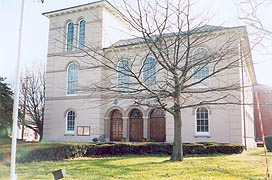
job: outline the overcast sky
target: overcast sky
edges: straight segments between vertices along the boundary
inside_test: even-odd
[[[23,70],[27,67],[31,68],[36,65],[46,62],[48,39],[48,28],[49,20],[45,17],[41,15],[44,12],[50,11],[87,3],[94,1],[92,0],[47,0],[42,4],[33,0],[25,0],[25,7],[23,23],[23,34],[22,43],[21,66]],[[0,19],[1,23],[0,34],[0,76],[8,78],[8,82],[12,84],[15,80],[18,43],[20,14],[21,0],[0,0]],[[195,5],[193,9],[194,12],[201,12],[209,9],[209,13],[214,16],[209,24],[216,25],[232,26],[243,25],[238,21],[237,14],[237,8],[235,4],[238,1],[232,0],[194,0]],[[272,55],[269,56],[257,51],[252,51],[257,79],[259,83],[267,84],[272,86],[272,73],[271,69],[272,65]],[[263,10],[261,16],[270,17],[267,13],[271,13],[268,8]],[[118,0],[114,1],[118,3]],[[267,46],[271,46],[271,43]]]

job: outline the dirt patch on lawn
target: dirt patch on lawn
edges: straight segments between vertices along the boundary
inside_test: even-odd
[[[0,166],[5,166],[9,164],[10,164],[11,160],[11,153],[10,152],[6,152],[1,154],[0,155]]]

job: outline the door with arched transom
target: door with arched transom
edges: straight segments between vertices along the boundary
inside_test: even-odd
[[[110,120],[110,141],[121,141],[122,136],[123,132],[123,122],[122,115],[121,111],[117,110],[113,110],[111,113]]]
[[[165,116],[165,112],[161,110],[155,109],[150,114],[150,139],[155,141],[158,142],[164,142],[166,139],[166,125]]]
[[[129,136],[129,140],[133,142],[141,142],[143,137],[143,116],[142,112],[138,109],[133,109],[130,113],[130,117]]]

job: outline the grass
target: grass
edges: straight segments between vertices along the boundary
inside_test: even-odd
[[[168,162],[169,157],[163,156],[130,156],[106,158],[94,158],[92,159],[84,158],[54,162],[46,162],[23,164],[17,164],[17,168],[16,170],[19,179],[27,180],[50,179],[54,178],[50,172],[61,168],[65,168],[67,172],[66,180],[115,180],[120,179],[124,180],[128,179],[147,180],[163,180],[167,179],[172,180],[188,179],[193,180],[228,180],[233,179],[237,180],[241,179],[250,180],[264,179],[265,173],[264,157],[261,152],[255,153],[249,152],[238,155],[216,155],[192,157],[185,158],[184,162]],[[0,168],[1,179],[8,179],[9,175],[9,168],[5,166]],[[271,158],[272,154],[269,153],[269,157]]]
[[[67,174],[66,180],[127,180],[125,179],[134,180],[178,180],[182,179],[187,180],[237,180],[261,180],[265,179],[265,163],[264,154],[259,147],[237,155],[211,155],[186,157],[183,162],[170,162],[168,156],[128,156],[104,158],[81,158],[54,162],[50,161],[46,162],[36,162],[24,164],[17,164],[16,171],[19,180],[39,180],[53,179],[53,176],[51,172],[65,167]],[[1,165],[0,168],[0,180],[4,180],[9,179],[9,167]],[[36,148],[43,146],[48,146],[48,144],[38,143],[36,144],[29,144]],[[24,144],[20,144],[19,149],[23,148],[28,146]],[[272,159],[272,153],[268,153],[269,159]]]

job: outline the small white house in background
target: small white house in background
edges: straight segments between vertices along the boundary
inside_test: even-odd
[[[24,127],[24,131],[23,136],[22,138],[22,126],[21,124],[18,128],[17,135],[17,139],[24,139],[22,140],[30,142],[35,141],[39,141],[39,134],[31,129],[27,127]]]
[[[101,95],[96,96],[76,90],[81,86],[101,81],[109,73],[101,69],[86,69],[87,64],[84,57],[78,58],[82,52],[73,47],[79,47],[83,45],[96,47],[105,53],[108,57],[113,54],[110,48],[115,48],[121,57],[128,59],[133,59],[135,54],[143,54],[137,60],[139,64],[147,60],[153,61],[152,57],[144,58],[147,50],[141,45],[138,38],[130,39],[126,32],[131,28],[122,20],[120,12],[105,0],[99,1],[77,6],[44,13],[50,20],[48,53],[46,79],[45,104],[45,115],[43,141],[77,141],[88,142],[95,138],[107,141],[119,141],[123,140],[135,142],[140,141],[144,138],[162,142],[172,142],[174,137],[174,123],[173,118],[170,114],[160,110],[134,105],[133,101],[125,98],[105,97]],[[252,86],[256,81],[251,55],[244,57],[247,64],[246,68],[238,67],[230,71],[226,70],[220,77],[209,80],[209,86],[220,86],[224,83],[238,82],[244,88],[232,95],[241,100],[246,96],[244,100],[246,105],[237,105],[215,106],[202,106],[189,108],[182,110],[183,128],[183,142],[213,142],[246,144],[249,148],[255,146],[254,133],[253,98],[253,90]],[[234,35],[241,44],[237,45],[237,53],[231,58],[241,58],[242,54],[250,51],[245,27],[234,27],[230,28],[210,26],[201,27],[211,32],[211,34],[219,37],[198,47],[191,51],[206,50],[213,51],[220,42],[224,43],[224,39]],[[111,81],[118,83],[118,75]],[[199,95],[198,98],[206,98]]]

